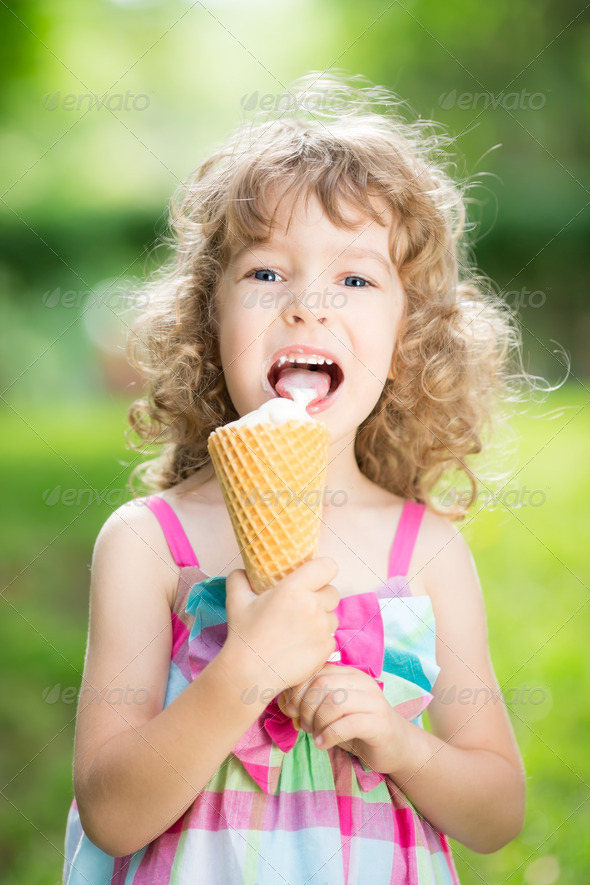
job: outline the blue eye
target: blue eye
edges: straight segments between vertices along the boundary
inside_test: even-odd
[[[254,277],[258,274],[261,273],[271,274],[275,276],[280,276],[275,272],[270,269],[266,268],[261,268],[253,271],[247,277]],[[274,280],[263,280],[257,277],[256,277],[259,281],[266,282],[274,282]]]
[[[355,276],[348,276],[344,279],[347,280],[356,280],[366,284],[365,286],[358,286],[356,285],[352,287],[359,288],[364,288],[372,285],[370,282],[365,279],[361,277]]]

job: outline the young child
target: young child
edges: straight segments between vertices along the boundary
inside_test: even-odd
[[[131,359],[147,377],[147,394],[130,408],[130,423],[143,440],[166,444],[162,455],[139,465],[149,495],[128,502],[108,518],[97,539],[93,557],[88,647],[77,717],[74,759],[74,797],[67,824],[64,882],[200,885],[372,885],[458,882],[448,837],[480,853],[496,851],[516,837],[524,823],[525,773],[489,656],[482,594],[470,549],[452,521],[462,518],[475,497],[479,483],[466,458],[483,450],[483,434],[500,399],[514,394],[508,367],[508,356],[522,345],[500,301],[467,264],[465,191],[448,173],[441,148],[446,140],[423,121],[404,123],[394,96],[381,87],[354,88],[337,75],[317,83],[313,73],[295,82],[296,109],[239,126],[186,184],[170,215],[176,241],[172,259],[141,290],[146,303],[129,342]],[[282,370],[297,366],[316,394],[307,414],[327,424],[331,437],[319,555],[260,596],[250,586],[206,446],[209,433],[277,396]],[[453,469],[466,473],[472,496],[443,511],[435,485]],[[322,110],[303,117],[304,96],[324,97]],[[422,713],[427,707],[431,731],[423,728]]]

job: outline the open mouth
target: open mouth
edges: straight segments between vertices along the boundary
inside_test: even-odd
[[[293,399],[291,393],[293,389],[302,388],[313,390],[314,398],[309,402],[310,407],[325,402],[333,396],[344,380],[344,374],[341,368],[336,362],[321,355],[309,354],[289,354],[282,356],[273,363],[268,374],[268,381],[276,396]]]

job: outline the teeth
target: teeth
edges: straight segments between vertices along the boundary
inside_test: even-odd
[[[297,364],[301,364],[320,365],[324,364],[331,365],[333,364],[333,360],[317,355],[297,355],[284,355],[278,360],[277,365],[278,368],[282,367],[286,362],[291,362]]]

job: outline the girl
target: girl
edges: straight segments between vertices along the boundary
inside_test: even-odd
[[[296,111],[241,126],[190,178],[170,216],[176,237],[172,261],[142,289],[147,302],[130,339],[130,359],[147,377],[147,395],[130,408],[130,424],[144,440],[167,443],[163,454],[140,465],[150,495],[128,502],[109,517],[98,536],[93,556],[88,647],[77,717],[74,757],[75,798],[68,817],[64,882],[205,885],[457,883],[447,836],[479,852],[494,852],[516,837],[523,825],[526,777],[488,653],[484,607],[474,561],[461,533],[453,526],[476,497],[478,483],[465,457],[480,452],[496,399],[514,393],[506,370],[509,352],[521,344],[498,300],[467,266],[464,195],[441,161],[443,139],[422,123],[404,123],[391,93],[379,88],[354,89],[337,76],[315,85],[313,73],[295,83]],[[259,597],[251,590],[206,446],[210,432],[280,394],[282,375],[294,369],[315,394],[307,413],[329,426],[331,441],[319,555]],[[443,511],[435,485],[451,467],[466,473],[472,496]],[[304,120],[300,109],[308,95],[323,98],[323,111]],[[431,731],[424,729],[421,716],[427,706]]]

